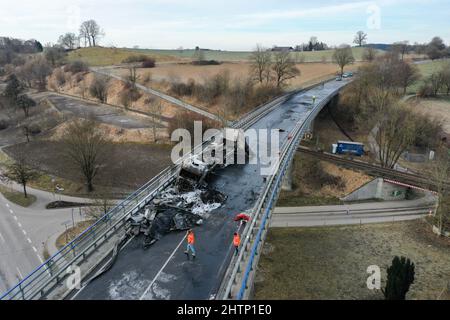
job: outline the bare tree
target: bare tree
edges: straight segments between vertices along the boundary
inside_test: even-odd
[[[272,68],[276,82],[277,87],[279,88],[285,85],[286,81],[296,77],[300,75],[300,70],[296,67],[295,63],[290,56],[290,52],[276,52],[274,55],[274,61],[272,65]]]
[[[58,42],[61,46],[71,50],[75,49],[77,45],[78,39],[78,37],[73,33],[65,33],[65,34],[60,36],[58,40]]]
[[[406,91],[409,86],[413,84],[420,79],[421,76],[420,71],[417,66],[411,64],[404,61],[400,61],[397,65],[397,73],[399,84],[403,90],[403,94],[406,94]]]
[[[28,197],[27,190],[27,184],[32,181],[39,177],[39,173],[32,168],[29,163],[29,159],[26,153],[22,149],[18,154],[14,162],[10,162],[6,164],[6,171],[4,175],[9,179],[17,182],[22,185],[23,189],[24,197],[26,198]]]
[[[90,206],[85,208],[85,214],[90,218],[96,221],[98,220],[110,211],[115,205],[115,201],[110,199],[111,194],[104,192],[96,193],[90,197],[94,200],[93,201]]]
[[[27,96],[29,95],[23,94],[21,95],[19,95],[16,100],[16,105],[22,109],[24,113],[25,117],[28,117],[30,108],[36,106],[36,102],[32,99]]]
[[[367,35],[367,34],[362,31],[358,31],[356,34],[356,35],[353,42],[359,46],[360,47],[362,47],[365,43],[366,45]]]
[[[271,53],[265,48],[258,44],[250,57],[251,65],[251,71],[252,75],[255,79],[261,83],[266,82],[267,84],[270,80],[270,75],[271,69],[270,71],[271,61]]]
[[[339,48],[335,49],[335,50],[333,54],[333,61],[337,64],[338,64],[341,70],[341,76],[343,75],[345,66],[354,63],[355,59],[353,55],[351,47],[347,45],[341,45]]]
[[[68,161],[78,167],[84,177],[88,192],[92,192],[94,189],[93,185],[95,177],[98,175],[107,156],[106,154],[108,141],[104,134],[100,132],[97,124],[94,120],[90,119],[88,120],[74,120],[67,128],[63,140],[64,152]]]
[[[44,53],[45,57],[50,64],[54,67],[58,65],[59,64],[61,64],[64,59],[66,54],[63,48],[59,46],[55,45],[56,46],[49,46],[45,48]]]
[[[402,61],[404,60],[404,56],[408,53],[410,47],[408,41],[403,41],[401,42],[397,42],[392,45],[391,50],[400,56]]]
[[[366,61],[371,62],[375,60],[376,56],[376,51],[375,49],[371,47],[368,47],[364,50],[363,55],[363,59]]]
[[[411,110],[410,110],[400,103],[397,102],[379,110],[383,113],[378,116],[374,116],[378,119],[381,119],[378,124],[378,130],[375,138],[379,147],[378,156],[382,167],[389,168],[394,168],[400,157],[414,142],[416,133],[415,130],[416,126],[415,125],[414,116]]]
[[[90,94],[96,98],[99,99],[100,102],[105,103],[107,102],[108,93],[109,85],[109,79],[107,76],[101,75],[95,75],[94,79],[90,85],[89,90]]]
[[[89,43],[89,46],[94,46],[94,47],[98,44],[100,37],[104,36],[104,33],[99,26],[96,21],[91,19],[91,20],[84,21],[81,25],[79,31],[81,39],[82,38]]]
[[[450,179],[450,150],[443,145],[441,145],[436,153],[436,158],[433,164],[431,173],[430,177],[437,188],[438,196],[438,206],[436,214],[437,226],[441,234],[443,232],[445,221],[448,217],[449,208],[448,207],[450,203],[446,202],[450,200],[448,191],[445,187],[445,185]]]
[[[162,104],[160,100],[155,99],[151,99],[149,105],[151,113],[151,121],[152,125],[154,142],[157,142],[157,127],[159,122],[160,122],[162,111]]]

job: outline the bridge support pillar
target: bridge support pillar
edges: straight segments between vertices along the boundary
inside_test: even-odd
[[[292,183],[293,179],[292,174],[292,162],[288,167],[285,175],[282,182],[282,190],[287,191],[291,191],[293,190]]]
[[[309,124],[307,128],[307,132],[310,132],[312,134],[314,131],[314,120],[315,122],[314,118]]]

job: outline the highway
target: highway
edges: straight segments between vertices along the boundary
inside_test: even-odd
[[[106,273],[70,298],[83,299],[208,299],[215,297],[226,268],[231,247],[232,236],[237,227],[233,219],[235,214],[252,208],[266,182],[260,174],[261,164],[253,165],[252,164],[230,166],[215,172],[209,184],[229,197],[223,206],[215,210],[202,226],[195,228],[197,258],[189,261],[184,253],[184,233],[173,233],[166,235],[147,250],[142,249],[142,239],[134,237],[120,253],[113,267]],[[346,85],[346,82],[331,82],[293,95],[288,101],[281,103],[250,127],[256,129],[283,129],[280,133],[280,146],[289,143],[289,134],[298,123],[303,123],[313,109],[311,105],[313,95],[317,97],[316,104],[326,99],[336,90]]]

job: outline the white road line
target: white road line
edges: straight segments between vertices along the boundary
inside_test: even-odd
[[[0,232],[0,237],[3,242],[6,242],[2,234]]]
[[[22,228],[22,224],[19,222],[18,221],[18,225],[21,229]]]
[[[10,207],[8,203],[6,203],[6,206],[9,208]]]
[[[13,210],[9,209],[9,211],[12,215],[14,213]]]
[[[37,254],[38,259],[40,260],[41,264],[45,263],[44,262],[40,256],[40,255]],[[47,269],[47,271],[48,271],[48,270]]]
[[[19,268],[17,266],[16,269],[18,272],[21,279],[23,279],[23,276]]]
[[[150,284],[147,288],[142,295],[139,300],[143,300],[143,299],[147,294],[150,289],[161,273],[167,265],[174,255],[181,245],[185,240],[185,237],[183,237],[178,245],[171,254],[165,263],[154,278]]]
[[[14,215],[13,218],[16,220],[14,221],[18,221],[17,216]]]
[[[22,230],[23,233],[26,237],[27,233],[23,228]]]
[[[37,252],[37,250],[35,246],[33,246],[32,249],[33,249],[36,254]]]
[[[32,242],[30,238],[27,238],[27,240],[31,245]]]

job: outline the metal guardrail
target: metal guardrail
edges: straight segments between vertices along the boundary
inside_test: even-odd
[[[242,249],[237,257],[230,262],[230,267],[223,281],[218,294],[218,299],[243,299],[245,294],[248,289],[248,284],[251,272],[253,271],[259,259],[258,252],[264,241],[264,234],[267,229],[269,220],[281,187],[282,180],[293,159],[299,143],[306,131],[309,125],[322,109],[342,88],[339,88],[329,94],[329,96],[318,104],[308,116],[306,120],[297,124],[293,131],[293,138],[283,149],[279,170],[275,175],[271,177],[263,192],[259,198],[253,210],[254,214],[251,224],[247,225],[243,233],[243,242]],[[237,286],[241,275],[242,277],[237,295],[233,297],[233,287]],[[247,261],[243,275],[241,268],[247,259]],[[250,240],[253,240],[251,245]]]

